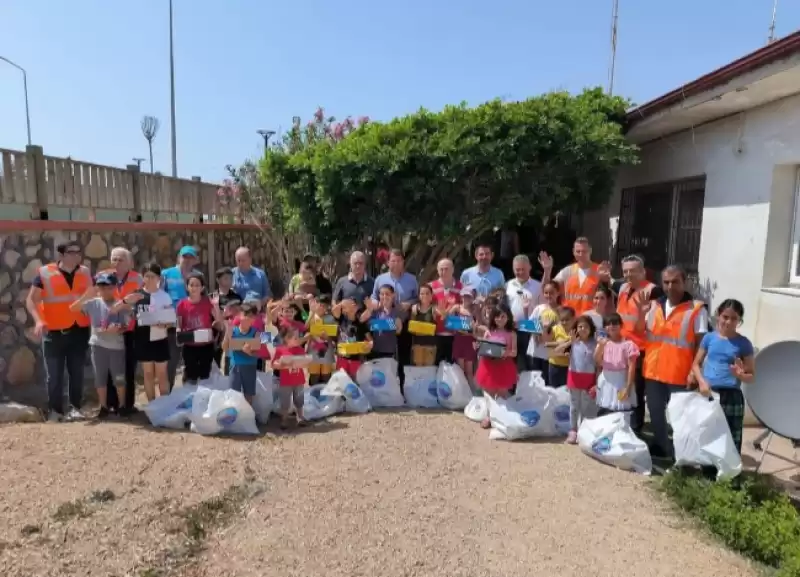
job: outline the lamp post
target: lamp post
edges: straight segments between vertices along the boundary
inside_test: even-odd
[[[176,131],[175,102],[174,54],[173,33],[173,0],[169,0],[169,50],[170,72],[171,115],[171,144],[172,176],[177,179]]]
[[[136,163],[138,170],[141,171],[141,165],[145,160],[145,158],[142,158],[134,157],[132,160]]]
[[[32,144],[31,135],[30,119],[28,94],[27,83],[27,75],[25,69],[14,62],[4,57],[0,56],[0,59],[15,68],[22,72],[23,78],[25,105],[26,114],[27,136],[27,142],[29,146]]]
[[[262,129],[257,131],[258,134],[261,135],[264,140],[264,145],[265,151],[268,147],[269,140],[276,132],[273,130],[266,130]]]

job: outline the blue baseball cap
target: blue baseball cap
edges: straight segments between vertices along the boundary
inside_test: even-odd
[[[179,257],[190,257],[197,258],[197,253],[194,247],[186,245],[182,247],[179,252]]]
[[[95,284],[99,286],[114,286],[118,283],[116,275],[112,273],[102,272],[97,275],[95,280]]]

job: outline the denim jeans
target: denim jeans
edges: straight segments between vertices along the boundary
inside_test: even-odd
[[[65,375],[68,375],[69,393],[69,402],[75,409],[80,409],[83,399],[84,373],[89,333],[86,329],[71,329],[63,332],[55,331],[46,333],[43,338],[42,345],[48,395],[48,401],[49,409],[60,414],[65,414],[64,395]]]

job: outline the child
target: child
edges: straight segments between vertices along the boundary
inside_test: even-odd
[[[117,277],[110,273],[100,273],[96,280],[96,291],[93,286],[79,299],[70,305],[70,310],[74,312],[80,310],[89,316],[91,324],[91,335],[89,341],[96,388],[100,407],[97,420],[105,420],[110,414],[107,401],[107,380],[110,375],[119,399],[125,399],[125,350],[123,333],[129,323],[129,314],[124,311],[113,311],[116,303],[115,292]],[[120,408],[120,413],[124,414],[125,408]]]
[[[255,326],[255,321],[257,317],[257,308],[250,303],[242,305],[236,324],[229,323],[222,349],[227,351],[231,388],[242,393],[251,405],[255,392],[257,373],[257,357],[260,347],[255,347],[248,343],[243,346],[241,350],[232,350],[231,345],[235,339],[254,339],[260,337],[260,333]]]
[[[608,338],[599,338],[594,357],[596,365],[601,368],[597,383],[597,403],[599,416],[614,412],[626,412],[626,418],[630,419],[630,412],[637,404],[635,385],[636,363],[640,353],[637,345],[631,341],[624,338],[621,332],[622,320],[619,314],[613,312],[604,320],[604,327]]]
[[[286,357],[295,356],[305,356],[305,350],[302,345],[302,340],[297,329],[291,326],[285,326],[280,329],[281,345],[276,346],[272,362],[272,369],[278,373],[279,394],[281,415],[280,429],[285,430],[288,425],[289,413],[293,403],[296,411],[297,425],[300,427],[304,426],[303,416],[305,373],[302,367],[286,364]]]
[[[476,350],[474,346],[475,340],[471,329],[470,331],[460,331],[455,334],[453,342],[453,358],[462,370],[467,378],[471,387],[475,388],[474,378],[475,362],[477,358]],[[465,319],[469,320],[471,326],[475,326],[475,315],[477,308],[475,304],[475,290],[469,287],[465,287],[461,292],[462,304],[457,304],[451,307],[447,314],[457,315]]]
[[[256,292],[248,292],[242,304],[252,307],[255,311],[255,317],[252,325],[262,338],[262,345],[253,353],[256,357],[256,370],[263,373],[264,369],[265,361],[270,359],[270,354],[266,343],[263,338],[267,333],[268,324],[266,316],[260,314],[261,308],[261,300]],[[234,318],[233,323],[235,325],[239,323],[238,316]]]
[[[172,300],[168,293],[160,288],[162,268],[156,263],[152,262],[142,267],[143,288],[126,296],[123,301],[128,305],[133,305],[137,322],[134,331],[136,357],[143,370],[145,392],[149,402],[155,399],[155,384],[158,380],[159,395],[169,395],[169,384],[167,366],[170,356],[168,337],[168,329],[175,325],[170,324],[142,325],[139,321],[150,313],[172,309]]]
[[[337,343],[367,342],[372,344],[372,338],[369,332],[367,325],[360,320],[361,312],[354,300],[349,299],[341,302],[332,308],[332,313],[338,324]],[[355,381],[357,371],[364,361],[364,355],[343,355],[337,353],[336,362],[336,369],[343,369]]]
[[[212,329],[214,325],[220,326],[222,319],[219,309],[205,293],[205,280],[202,274],[196,272],[189,275],[186,282],[188,296],[179,302],[176,309],[180,342],[183,342],[182,355],[184,362],[184,384],[195,384],[199,381],[209,379],[214,355],[215,346]],[[198,342],[196,338],[198,330],[207,330],[209,334],[209,340]]]
[[[411,320],[435,324],[440,321],[441,315],[437,309],[433,306],[433,288],[428,284],[423,284],[419,290],[419,304],[412,305],[411,312]],[[428,336],[412,335],[412,364],[415,366],[435,366],[437,351],[437,336]]]
[[[319,337],[310,337],[308,343],[308,351],[315,360],[309,367],[309,385],[327,381],[333,371],[334,363],[334,343],[326,334]],[[312,313],[308,322],[308,328],[313,324],[332,325],[338,324],[331,311],[331,298],[324,295],[311,303]]]
[[[552,326],[558,322],[558,315],[557,311],[560,294],[558,283],[554,281],[550,281],[543,286],[543,298],[545,302],[536,306],[531,312],[530,319],[538,323],[540,327],[546,326]],[[533,370],[540,372],[546,386],[549,382],[549,353],[543,334],[533,334],[528,346],[527,355],[531,357]]]
[[[506,344],[503,359],[480,357],[476,374],[476,382],[486,394],[495,397],[506,398],[517,383],[516,356],[516,336],[510,311],[505,307],[497,306],[489,313],[488,326],[482,338]],[[490,427],[490,421],[488,417],[481,422],[481,427],[485,429]],[[477,341],[474,347],[478,347]]]
[[[232,270],[228,267],[224,267],[217,270],[215,274],[217,285],[217,290],[211,294],[211,300],[222,313],[224,321],[238,316],[238,306],[241,302],[239,295],[232,290],[233,274]],[[220,328],[214,328],[215,341],[214,360],[221,369],[222,367],[223,352],[221,346],[225,334],[225,328],[220,326]]]
[[[569,361],[568,349],[571,341],[570,334],[573,328],[575,312],[573,308],[566,306],[561,306],[557,308],[559,322],[551,324],[547,321],[542,324],[543,337],[547,347],[550,351],[548,361],[548,387],[559,388],[567,385]]]
[[[583,419],[596,417],[597,410],[594,398],[596,393],[596,366],[594,358],[596,346],[595,334],[596,330],[593,320],[588,315],[582,315],[576,319],[573,330],[569,355],[569,363],[567,385],[570,395],[570,415],[571,427],[566,440],[566,444],[576,444],[578,427]]]
[[[742,303],[734,299],[726,299],[719,306],[716,312],[718,321],[716,331],[704,335],[699,346],[693,365],[693,372],[697,380],[699,392],[708,397],[713,392],[718,396],[737,449],[741,453],[743,421],[745,405],[740,382],[752,383],[755,373],[753,344],[746,337],[738,333],[737,329],[743,320],[744,310]]]
[[[373,331],[373,346],[371,358],[395,358],[397,350],[397,336],[402,332],[402,322],[399,310],[395,305],[395,292],[393,287],[387,284],[380,287],[379,292],[379,302],[366,298],[365,303],[366,308],[361,315],[360,320],[364,323],[368,323],[372,320],[389,319],[394,321],[396,327],[394,331]]]

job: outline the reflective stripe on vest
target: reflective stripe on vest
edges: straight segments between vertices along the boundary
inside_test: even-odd
[[[121,287],[117,284],[114,295],[117,300],[120,300],[125,297],[142,288],[143,284],[143,279],[140,274],[130,269],[126,275],[125,280]],[[104,273],[118,275],[114,269],[107,269],[98,274]]]
[[[47,328],[51,330],[64,330],[76,325],[83,327],[89,326],[89,319],[87,315],[81,312],[74,312],[69,310],[69,306],[83,295],[92,284],[92,278],[88,268],[82,265],[77,268],[74,274],[72,287],[67,283],[64,275],[56,263],[39,267],[39,275],[42,282],[42,298],[40,308],[40,313]]]
[[[593,263],[587,273],[583,284],[580,284],[580,276],[578,264],[574,263],[570,269],[570,274],[564,284],[564,291],[563,300],[565,305],[574,309],[577,315],[589,310],[592,308],[592,302],[600,282],[600,279],[598,274],[599,266]]]
[[[645,378],[677,386],[685,386],[694,358],[695,333],[693,327],[698,314],[703,307],[703,302],[693,301],[679,304],[669,317],[665,316],[663,308],[659,305],[651,309],[646,319],[646,348],[644,364],[644,374]],[[666,326],[676,315],[680,315],[677,336],[656,333],[674,331],[675,325]]]

